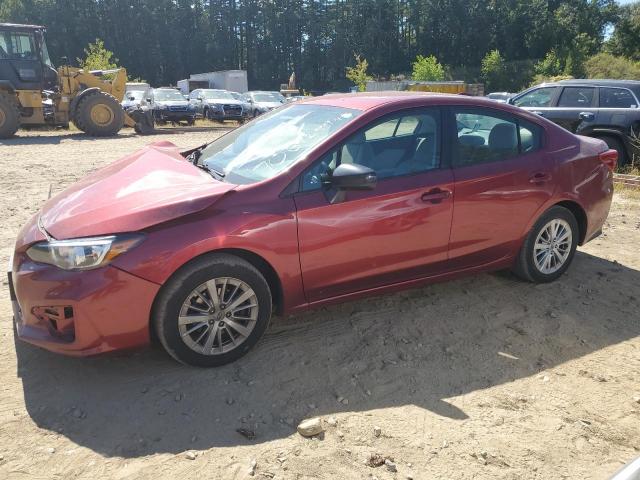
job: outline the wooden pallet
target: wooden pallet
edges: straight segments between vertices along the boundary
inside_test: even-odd
[[[614,176],[614,183],[620,184],[634,188],[640,189],[640,176],[635,175],[621,174],[616,173]]]

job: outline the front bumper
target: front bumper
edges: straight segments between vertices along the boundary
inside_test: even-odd
[[[153,110],[153,115],[156,120],[163,121],[190,121],[196,119],[196,111],[181,111],[161,110],[155,109],[157,110]]]
[[[115,350],[137,348],[149,343],[149,322],[152,303],[160,286],[132,275],[112,266],[86,271],[66,271],[53,266],[33,262],[23,253],[16,252],[8,273],[11,298],[16,328],[19,339],[57,353],[75,356],[87,356]]]

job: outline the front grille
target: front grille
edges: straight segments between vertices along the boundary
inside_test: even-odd
[[[242,107],[239,105],[223,105],[223,112],[228,115],[242,115]]]
[[[169,109],[171,111],[187,111],[187,107],[185,106],[170,106]]]

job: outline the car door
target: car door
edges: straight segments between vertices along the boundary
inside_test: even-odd
[[[373,122],[321,157],[301,177],[299,191],[294,197],[297,211],[300,262],[307,301],[311,302],[439,273],[445,269],[452,212],[452,172],[442,159],[441,148],[442,129],[441,112],[436,108],[407,110]],[[374,169],[379,177],[376,189],[368,191],[348,191],[343,202],[331,203],[332,193],[321,183],[324,176],[341,163],[358,163]]]
[[[580,130],[584,130],[594,123],[596,119],[598,103],[597,89],[593,86],[565,86],[560,93],[557,102],[557,106],[549,111],[545,117],[568,130],[575,133]]]
[[[553,196],[555,161],[544,153],[544,131],[541,126],[499,110],[486,108],[452,107],[449,111],[450,119],[458,127],[449,140],[453,146],[452,162],[455,184],[454,209],[449,250],[449,262],[452,269],[468,268],[501,261],[513,255],[523,232],[531,218]]]

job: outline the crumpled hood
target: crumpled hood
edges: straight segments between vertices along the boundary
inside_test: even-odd
[[[206,172],[192,165],[179,154],[179,149],[172,143],[165,141],[152,144],[93,173],[66,189],[48,201],[42,209],[41,223],[51,236],[60,239],[109,234],[123,232],[133,232],[201,210],[211,205],[226,193],[234,189],[235,185],[217,181]]]

